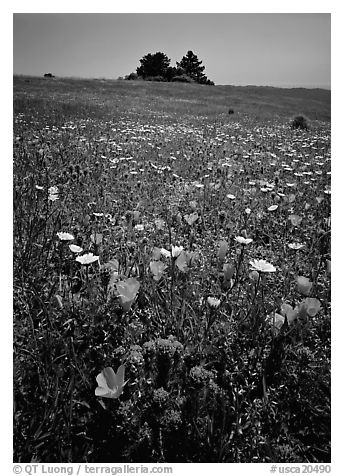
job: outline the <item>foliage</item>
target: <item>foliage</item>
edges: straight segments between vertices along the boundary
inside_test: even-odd
[[[133,72],[128,75],[124,77],[126,78],[124,79],[129,80],[135,80],[139,79],[139,77],[137,73]]]
[[[203,108],[204,86],[117,82],[103,93],[95,82],[55,82],[44,89],[44,78],[15,82],[13,165],[14,211],[14,460],[22,462],[330,462],[330,329],[331,300],[330,275],[331,245],[330,212],[330,123],[318,121],[311,132],[295,134],[288,126],[287,114],[267,120],[237,113],[235,122],[224,112],[219,120],[215,101]]]
[[[194,81],[201,84],[214,85],[214,83],[206,78],[203,72],[205,68],[192,51],[188,51],[186,56],[183,57],[180,63],[177,62],[175,67],[170,66],[170,60],[164,53],[158,52],[154,54],[149,53],[140,60],[141,66],[137,68],[137,76],[130,75],[125,78],[128,79],[137,79],[140,77],[149,81],[165,81],[186,82],[190,82]]]
[[[180,62],[177,62],[177,66],[183,69],[185,73],[197,82],[202,84],[206,83],[207,79],[203,72],[206,66],[202,66],[202,62],[198,58],[190,49],[186,55],[182,58]]]
[[[298,115],[294,117],[291,123],[291,128],[294,129],[308,130],[309,128],[309,122],[305,116],[301,115]]]
[[[195,81],[189,76],[185,74],[180,74],[182,75],[177,75],[172,78],[172,81],[174,82],[191,83]]]
[[[146,55],[140,60],[141,66],[137,68],[136,73],[140,76],[144,78],[158,76],[165,77],[170,63],[170,59],[162,52],[157,52],[154,54],[150,53]]]

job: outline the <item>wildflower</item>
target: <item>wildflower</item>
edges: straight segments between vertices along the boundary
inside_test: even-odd
[[[166,248],[161,248],[160,251],[161,255],[162,255],[167,258],[171,257],[171,252],[165,249]]]
[[[134,229],[138,231],[143,231],[144,229],[144,225],[142,224],[139,224],[135,225]]]
[[[293,243],[289,243],[288,246],[290,249],[297,250],[301,249],[305,247],[305,245],[300,243],[295,242]]]
[[[135,299],[140,287],[140,283],[134,278],[129,278],[125,280],[117,282],[116,287],[117,292],[120,303],[122,307],[125,312],[129,311],[129,310]]]
[[[298,276],[297,279],[297,290],[302,294],[306,296],[308,296],[312,287],[313,283],[307,278],[302,276]]]
[[[269,318],[270,324],[272,325],[274,332],[274,333],[278,334],[278,333],[282,327],[285,321],[285,317],[281,315],[278,313],[273,313]]]
[[[69,241],[74,240],[74,236],[72,234],[65,232],[58,232],[57,235],[61,241]]]
[[[220,299],[219,299],[212,297],[209,296],[207,299],[207,301],[210,307],[212,307],[217,308],[220,304]]]
[[[70,250],[74,253],[81,253],[83,250],[84,249],[79,246],[72,244],[70,245],[69,246]]]
[[[45,188],[42,186],[36,185],[35,187],[36,189],[41,191],[42,190]]]
[[[278,205],[273,205],[269,207],[268,210],[269,211],[275,211],[278,207]]]
[[[158,260],[156,261],[151,261],[150,264],[150,269],[153,274],[153,279],[157,281],[162,277],[163,273],[166,268],[166,265],[162,262]]]
[[[250,261],[251,267],[252,265],[251,269],[261,273],[275,272],[277,270],[276,269],[273,265],[269,263],[264,260],[252,260],[254,261]]]
[[[246,208],[245,211],[245,212],[248,216],[251,212],[251,209],[250,208]]]
[[[298,215],[293,214],[288,217],[292,224],[292,225],[296,227],[296,226],[300,225],[300,224],[302,221],[302,217]]]
[[[116,375],[112,367],[108,367],[102,370],[102,371],[96,378],[98,386],[95,390],[95,395],[105,398],[110,398],[114,399],[119,397],[123,393],[123,388],[127,382],[124,382],[124,373],[125,369],[124,365],[120,365],[118,369]]]
[[[77,257],[76,260],[78,262],[83,265],[88,265],[99,260],[99,256],[92,255],[94,254],[92,253],[87,253],[85,254]]]
[[[55,201],[59,199],[59,194],[57,186],[51,186],[48,190],[48,200],[53,201]]]
[[[183,246],[178,246],[180,247],[172,245],[172,257],[177,258],[183,250]]]
[[[227,198],[229,198],[231,200],[235,200],[236,197],[235,196],[231,194],[227,194]]]
[[[296,319],[298,312],[297,306],[294,310],[292,307],[292,306],[287,303],[283,303],[281,306],[281,312],[282,316],[287,317],[288,324],[290,324]]]
[[[253,270],[253,272],[252,270],[250,274],[249,272],[249,278],[254,282],[258,282],[259,277],[259,273],[255,270]]]
[[[236,241],[241,244],[244,245],[250,244],[253,240],[254,239],[249,238],[245,238],[241,236],[236,236],[235,238],[235,242]]]

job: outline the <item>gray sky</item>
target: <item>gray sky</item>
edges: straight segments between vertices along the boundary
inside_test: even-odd
[[[324,13],[254,13],[250,14],[230,13],[179,13],[148,13],[132,14],[120,13],[96,14],[76,13],[56,14],[16,13],[13,17],[13,64],[14,74],[41,75],[49,71],[58,76],[64,76],[116,78],[133,72],[140,65],[139,60],[146,54],[161,51],[170,58],[172,67],[191,49],[203,63],[207,77],[217,84],[245,85],[249,84],[288,87],[330,87],[331,55],[331,15]]]

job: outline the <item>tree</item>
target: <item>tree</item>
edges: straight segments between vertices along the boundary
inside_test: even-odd
[[[150,53],[146,55],[140,60],[141,66],[136,69],[138,75],[144,78],[148,77],[159,76],[165,77],[170,64],[170,60],[163,52],[158,52],[154,54]]]
[[[203,72],[205,68],[202,63],[194,53],[190,49],[178,64],[178,61],[176,66],[183,69],[186,75],[187,75],[193,79],[197,82],[203,84],[207,84],[207,78]]]

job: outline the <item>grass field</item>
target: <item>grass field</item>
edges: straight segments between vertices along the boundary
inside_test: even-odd
[[[330,463],[330,337],[331,292],[330,288],[331,170],[330,91],[123,81],[20,77],[14,77],[13,195],[14,219],[14,462],[299,462]],[[291,129],[291,119],[298,114],[308,116],[309,130]]]

